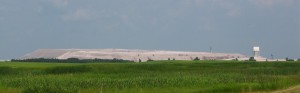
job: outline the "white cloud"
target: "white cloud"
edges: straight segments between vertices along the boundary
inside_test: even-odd
[[[248,0],[249,2],[262,7],[271,8],[274,6],[280,5],[289,6],[293,4],[295,0]]]
[[[75,11],[68,14],[62,16],[62,19],[65,20],[74,20],[72,21],[81,20],[87,20],[91,19],[92,15],[92,12],[89,10],[80,8]]]

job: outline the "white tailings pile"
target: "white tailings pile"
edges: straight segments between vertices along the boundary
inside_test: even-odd
[[[152,50],[142,50],[122,49],[40,49],[21,57],[21,59],[42,58],[49,58],[66,59],[70,58],[89,59],[96,59],[94,58],[101,59],[114,59],[114,58],[118,59],[129,60],[137,62],[140,60],[144,62],[144,61],[151,60],[167,60],[169,59],[174,60],[172,59],[179,60],[192,60],[196,58],[197,57],[201,60],[223,60],[228,59],[243,58],[247,57],[245,55],[233,53],[218,53],[198,52],[193,52],[173,51]]]

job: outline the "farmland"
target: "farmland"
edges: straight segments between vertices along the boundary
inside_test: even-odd
[[[120,63],[51,63],[23,62],[0,62],[0,93],[42,93],[46,92],[51,93],[98,93],[201,93],[244,92],[268,92],[285,89],[294,86],[300,85],[300,62],[263,62],[265,63],[251,62],[225,61],[153,61],[155,62],[137,63],[126,62]]]

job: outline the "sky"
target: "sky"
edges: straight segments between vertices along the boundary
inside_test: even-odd
[[[0,59],[5,59],[18,58],[37,49],[68,49],[72,48],[79,49],[101,49],[110,48],[133,49],[158,50],[192,51],[199,52],[208,52],[211,46],[213,52],[239,53],[252,56],[252,47],[256,45],[260,46],[262,56],[270,58],[272,53],[275,58],[300,58],[300,0],[0,0]]]

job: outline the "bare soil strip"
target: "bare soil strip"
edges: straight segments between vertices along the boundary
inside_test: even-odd
[[[300,93],[300,85],[296,86],[295,86],[282,90],[280,90],[272,92],[273,93]]]

